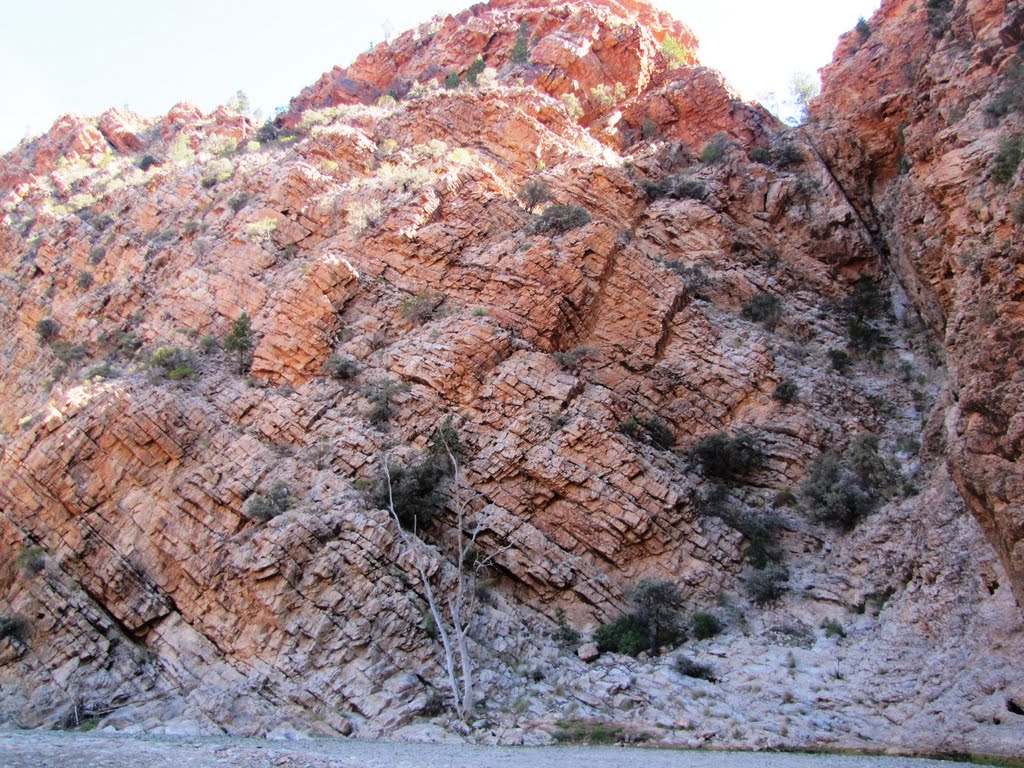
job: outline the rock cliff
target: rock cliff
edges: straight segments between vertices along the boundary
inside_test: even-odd
[[[209,115],[185,103],[155,121],[114,109],[95,119],[63,116],[46,135],[20,145],[0,165],[3,353],[0,549],[0,719],[24,727],[81,725],[171,733],[350,734],[540,743],[600,721],[666,744],[857,748],[1014,755],[1024,749],[1021,590],[1019,174],[984,168],[1020,135],[1017,3],[885,3],[868,28],[843,37],[808,126],[790,131],[698,63],[690,31],[644,2],[495,0],[404,34],[324,76],[264,127],[224,107]],[[580,661],[564,643],[569,625],[587,634],[631,609],[632,588],[644,578],[675,582],[689,612],[712,611],[726,631],[682,648],[714,666],[715,684],[679,673],[674,655]],[[463,503],[487,579],[475,589],[470,635],[482,700],[478,720],[465,727],[444,715],[445,679],[416,557],[442,593],[457,581],[454,515]],[[441,481],[438,509],[408,550],[381,499],[383,460],[415,473],[447,418],[459,434],[462,483]],[[252,343],[235,343],[248,317]]]

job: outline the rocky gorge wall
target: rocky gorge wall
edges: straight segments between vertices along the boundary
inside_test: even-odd
[[[0,718],[23,727],[75,725],[175,733],[408,735],[540,743],[562,733],[566,711],[669,744],[844,747],[1020,754],[1022,617],[1012,595],[1019,435],[980,440],[1013,405],[1016,311],[1012,225],[994,207],[971,243],[1005,234],[973,276],[999,302],[988,356],[949,335],[949,316],[981,323],[967,275],[930,280],[937,252],[900,250],[932,218],[936,184],[920,159],[928,129],[909,120],[901,135],[921,142],[907,174],[888,152],[890,74],[855,75],[898,64],[885,47],[900,39],[945,50],[920,11],[885,3],[866,42],[842,41],[811,126],[790,132],[697,63],[692,34],[644,3],[498,2],[399,36],[306,89],[277,123],[258,128],[226,108],[209,115],[182,104],[157,121],[114,110],[94,120],[68,116],[6,157],[0,170],[3,339],[0,576],[3,615],[21,620],[0,638]],[[411,467],[449,415],[459,432],[478,548],[492,561],[471,630],[484,702],[470,731],[436,710],[446,688],[419,578],[375,492],[384,455]],[[668,656],[636,660],[610,653],[588,666],[556,641],[557,617],[586,633],[630,609],[630,587],[646,577],[676,581],[690,610],[713,609],[727,631],[683,650],[716,666],[716,684],[677,675]],[[823,451],[849,451],[860,434],[872,433],[893,486],[885,504],[851,532],[816,521],[799,491]],[[736,477],[715,478],[690,450],[716,432],[753,435],[764,459]],[[452,585],[454,496],[422,533],[438,586]],[[749,590],[764,574],[751,531],[771,528],[770,557],[788,570],[788,592],[765,606]],[[539,182],[552,203],[583,208],[568,224],[531,210],[520,193]],[[252,320],[254,348],[242,367],[223,341],[243,310]],[[464,73],[479,54],[491,69],[476,87],[442,88],[429,79]],[[1007,24],[987,3],[963,11],[993,40]],[[857,320],[850,297],[883,296],[886,309]],[[523,22],[532,33],[528,63],[510,61]],[[269,521],[252,510],[277,492],[288,500]],[[968,391],[998,398],[999,409],[964,408]],[[842,621],[846,638],[827,637],[822,620]],[[954,186],[971,195],[974,181],[945,169]],[[999,93],[995,74],[973,86],[981,94]],[[951,197],[943,209],[952,223],[964,216]]]

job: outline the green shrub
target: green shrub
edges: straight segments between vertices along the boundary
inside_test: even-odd
[[[651,117],[645,116],[641,125],[641,134],[644,139],[652,139],[656,138],[658,134],[657,125]]]
[[[865,40],[871,35],[871,29],[869,23],[862,17],[860,17],[857,22],[855,29],[862,39]]]
[[[729,145],[729,140],[727,134],[721,133],[713,137],[704,147],[700,156],[700,161],[705,164],[716,164],[724,159],[726,151]]]
[[[557,629],[553,637],[559,645],[566,647],[571,647],[579,644],[581,639],[580,633],[571,626],[568,622],[564,608],[556,608],[556,619]]]
[[[774,148],[773,155],[773,162],[776,167],[780,169],[785,169],[803,163],[805,159],[804,155],[794,143],[790,141],[784,141]]]
[[[346,380],[353,378],[359,374],[360,370],[359,366],[356,361],[349,357],[336,354],[331,354],[323,365],[323,371],[335,379]]]
[[[691,53],[674,38],[670,36],[666,36],[661,43],[661,52],[670,67],[678,67],[688,65],[692,58]]]
[[[80,289],[87,290],[94,284],[94,278],[92,274],[85,270],[80,270],[78,274],[77,284]]]
[[[151,355],[149,361],[150,367],[159,371],[167,378],[173,380],[178,380],[192,377],[196,372],[196,365],[192,357],[187,351],[175,346],[159,346]]]
[[[29,577],[34,576],[41,572],[45,565],[45,552],[39,546],[28,546],[21,550],[15,559],[15,566],[24,574]]]
[[[428,525],[445,499],[440,487],[448,474],[448,463],[429,455],[410,465],[388,464],[391,479],[390,496],[387,480],[382,478],[375,489],[374,502],[378,508],[389,509],[389,500],[400,525],[407,530],[420,530]]]
[[[766,165],[772,162],[772,154],[769,148],[757,147],[750,151],[749,156],[751,160],[760,164]]]
[[[948,15],[953,7],[953,0],[927,0],[927,18],[929,27],[932,35],[940,39],[948,27]]]
[[[643,579],[632,588],[630,597],[634,610],[632,615],[638,624],[646,630],[649,651],[653,653],[660,644],[672,644],[686,634],[681,625],[681,613],[682,595],[677,585],[671,581],[655,579]]]
[[[838,621],[830,617],[823,620],[821,627],[825,632],[826,636],[832,638],[846,638],[846,631],[843,625]]]
[[[446,75],[444,82],[444,87],[450,90],[459,88],[460,84],[460,79],[458,73],[453,70]]]
[[[106,250],[102,247],[95,247],[90,250],[88,258],[89,264],[95,266],[101,263],[104,259],[106,255]]]
[[[292,505],[292,492],[288,485],[279,481],[266,490],[256,492],[248,499],[243,509],[243,513],[251,519],[265,522],[286,512]]]
[[[633,439],[639,439],[641,432],[641,426],[639,422],[635,417],[631,415],[625,420],[619,423],[617,430],[621,433]]]
[[[35,327],[36,333],[39,340],[44,343],[52,342],[59,335],[60,329],[60,325],[52,318],[48,317],[38,321]]]
[[[27,638],[29,633],[29,624],[25,619],[19,616],[11,614],[0,614],[0,640],[5,639],[13,640],[23,644]]]
[[[592,348],[584,346],[578,346],[566,352],[554,352],[553,357],[561,369],[570,372],[576,371],[584,360],[589,359],[595,355],[597,351]]]
[[[783,312],[783,303],[778,297],[762,292],[755,295],[743,305],[741,315],[744,319],[761,323],[764,328],[770,331],[776,327],[782,318]]]
[[[1020,134],[1010,137],[1000,137],[999,149],[993,161],[991,172],[991,178],[997,183],[1005,185],[1011,183],[1016,175],[1017,170],[1022,158],[1022,138]]]
[[[891,495],[895,485],[896,476],[878,453],[878,439],[874,435],[861,434],[844,456],[832,450],[825,452],[813,460],[809,473],[800,489],[800,497],[807,505],[813,519],[849,531],[861,520],[870,514]]]
[[[622,653],[628,655],[635,656],[647,649],[648,643],[646,628],[641,625],[633,615],[625,615],[613,622],[601,625],[594,635],[594,640],[602,652]]]
[[[244,192],[239,192],[228,199],[228,206],[236,214],[246,207],[250,201],[250,197],[248,193]]]
[[[729,481],[740,479],[762,465],[765,458],[759,442],[755,437],[747,433],[740,433],[732,437],[724,432],[717,432],[699,441],[691,451],[690,456],[698,462],[706,475],[722,480]]]
[[[843,304],[844,309],[849,312],[859,321],[876,317],[881,314],[885,306],[885,298],[871,278],[866,276],[861,276],[854,285],[852,293],[844,299]]]
[[[762,569],[752,571],[747,577],[744,587],[746,594],[754,604],[762,607],[778,601],[788,590],[788,584],[789,574],[787,568],[775,563],[769,563]]]
[[[520,200],[526,208],[528,212],[533,213],[537,206],[551,199],[551,189],[547,184],[539,180],[530,180],[523,185],[518,194]]]
[[[467,83],[474,87],[478,86],[478,77],[484,72],[486,65],[482,56],[478,55],[477,57],[466,71],[465,75]]]
[[[395,398],[400,394],[408,391],[410,385],[387,378],[382,378],[367,384],[363,389],[362,393],[371,405],[371,409],[366,415],[371,424],[378,426],[384,426],[395,414]]]
[[[669,426],[659,418],[655,416],[644,420],[641,423],[652,443],[657,447],[664,450],[669,450],[675,444],[676,440],[675,435]]]
[[[1007,76],[1004,81],[1004,89],[997,94],[984,108],[987,115],[997,120],[1011,113],[1024,110],[1024,62],[1019,62],[1007,70]]]
[[[673,175],[665,177],[655,182],[647,181],[641,183],[648,200],[653,200],[664,197],[678,200],[683,199],[691,199],[701,201],[707,197],[708,191],[706,185],[699,180],[684,176]]]
[[[112,215],[108,213],[103,213],[92,218],[91,223],[90,221],[91,226],[99,232],[103,232],[114,223],[114,219]]]
[[[712,282],[700,264],[686,264],[677,260],[663,260],[659,262],[670,269],[682,278],[688,295],[694,298],[701,298],[703,289],[709,286]]]
[[[852,360],[849,354],[843,350],[831,349],[827,352],[832,368],[839,373],[844,373],[852,364]]]
[[[445,296],[431,291],[425,291],[404,300],[401,305],[401,312],[404,318],[415,325],[423,325],[434,318],[440,305],[444,302]]]
[[[722,631],[722,626],[720,621],[714,614],[707,612],[695,612],[691,618],[691,624],[694,635],[698,640],[708,639],[717,635]]]
[[[68,365],[79,362],[85,359],[89,356],[86,347],[79,345],[73,345],[67,342],[58,340],[52,343],[51,349],[55,357],[63,363]]]
[[[567,93],[562,95],[561,100],[570,118],[577,121],[584,115],[584,111],[577,96],[572,93]]]
[[[552,737],[556,743],[573,744],[606,745],[617,743],[623,735],[624,727],[600,721],[592,721],[572,720],[570,721],[560,721],[556,723],[558,730],[553,733]]]
[[[773,398],[783,404],[791,404],[796,401],[799,393],[799,388],[796,382],[788,378],[783,380],[778,384],[773,392]]]
[[[553,205],[546,208],[530,228],[532,232],[543,232],[564,233],[587,224],[590,220],[589,214],[582,206],[572,205]]]
[[[147,154],[142,157],[138,163],[138,166],[142,171],[146,171],[153,166],[158,164],[157,160],[151,155]]]
[[[709,682],[716,682],[713,666],[698,662],[686,656],[680,655],[675,658],[673,662],[673,669],[682,676],[705,680]]]

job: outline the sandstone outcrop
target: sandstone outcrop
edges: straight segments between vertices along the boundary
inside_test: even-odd
[[[226,107],[207,115],[184,103],[154,122],[113,110],[95,121],[69,116],[4,159],[0,174],[3,353],[0,482],[0,592],[7,636],[0,639],[0,720],[27,727],[79,724],[170,733],[241,733],[390,734],[436,712],[446,684],[413,555],[427,558],[437,590],[455,579],[454,490],[409,554],[375,492],[384,459],[412,467],[449,416],[457,429],[477,555],[489,564],[470,631],[484,705],[473,739],[548,741],[570,703],[584,718],[624,719],[669,744],[789,747],[820,745],[1016,755],[1024,746],[1019,726],[1021,617],[1010,588],[1019,575],[1019,274],[1007,192],[966,172],[994,152],[996,133],[978,112],[1010,72],[997,54],[1014,29],[993,2],[974,2],[949,29],[975,29],[989,54],[959,82],[938,74],[964,52],[936,37],[923,10],[885,2],[867,40],[843,39],[811,125],[791,132],[697,63],[690,32],[643,2],[558,3],[498,0],[405,34],[320,79],[276,123],[257,128]],[[631,586],[646,577],[678,583],[689,611],[716,610],[727,632],[686,649],[715,663],[720,687],[681,676],[662,660],[603,655],[589,667],[552,640],[560,621],[588,633],[630,609]],[[798,492],[821,453],[875,445],[889,495],[852,533],[819,523]],[[934,101],[974,93],[972,141],[947,137],[942,156],[925,147],[943,115],[895,80],[897,42],[924,55]],[[690,450],[715,433],[751,436],[761,459],[716,475]],[[790,593],[766,608],[750,586],[766,577],[762,556],[787,566]],[[479,54],[496,72],[473,87],[440,88],[427,81],[469,68]],[[252,320],[251,357],[221,345],[243,312]],[[523,23],[531,33],[530,64],[509,62]],[[826,638],[820,623],[840,617],[849,639]],[[661,48],[668,35],[688,54],[670,63]],[[975,248],[971,263],[948,261],[949,247]],[[543,198],[533,211],[524,193],[529,184]]]

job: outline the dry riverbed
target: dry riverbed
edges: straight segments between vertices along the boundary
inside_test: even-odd
[[[316,739],[284,742],[231,738],[169,738],[34,731],[0,732],[0,768],[198,768],[235,766],[249,768],[570,768],[622,768],[629,765],[647,768],[954,768],[968,763],[891,757],[813,755],[800,754],[703,752],[614,747],[491,747],[460,745],[434,745],[330,739]]]

